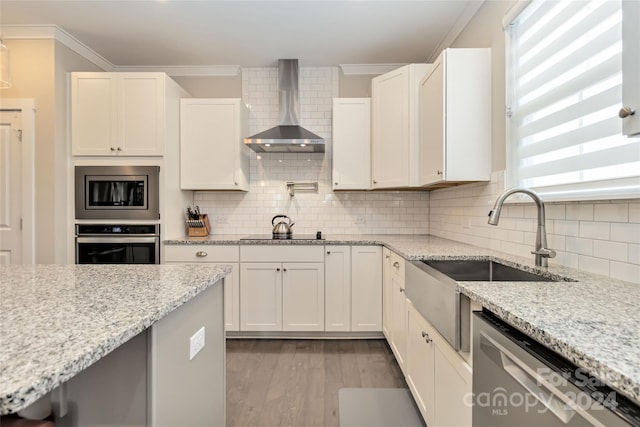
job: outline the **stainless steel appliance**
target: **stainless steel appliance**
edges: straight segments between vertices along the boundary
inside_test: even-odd
[[[608,427],[625,426],[640,426],[640,407],[559,355],[499,319],[489,311],[474,312],[473,327],[473,427],[505,427],[604,426]]]
[[[292,235],[292,228],[295,223],[288,216],[284,215],[277,215],[272,218],[272,225],[273,227],[272,234],[274,238],[287,238]],[[281,221],[275,222],[279,218],[287,219],[287,223],[283,220]]]
[[[160,224],[125,224],[121,225],[105,224],[76,224],[76,264],[160,264]]]
[[[280,152],[325,153],[325,143],[324,139],[299,125],[299,93],[298,82],[299,72],[297,59],[279,59],[278,64],[278,81],[280,116],[279,126],[274,127],[247,138],[243,142],[253,150],[260,153]]]
[[[159,220],[159,166],[75,166],[75,205],[76,219],[126,219]]]
[[[407,298],[411,300],[417,311],[421,313],[438,331],[456,351],[470,351],[470,331],[469,299],[461,295],[457,288],[457,282],[419,260],[405,263],[405,290]]]

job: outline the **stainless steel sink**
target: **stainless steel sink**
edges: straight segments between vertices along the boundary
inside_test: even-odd
[[[559,281],[557,279],[530,272],[525,271],[492,261],[480,260],[423,260],[422,262],[456,281],[524,281],[547,282]]]

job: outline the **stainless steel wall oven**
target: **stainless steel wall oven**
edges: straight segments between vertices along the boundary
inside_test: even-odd
[[[159,166],[75,166],[75,207],[76,219],[127,219],[159,220]]]
[[[126,224],[122,225],[104,224],[77,224],[75,237],[76,245],[76,264],[160,264],[160,224]]]

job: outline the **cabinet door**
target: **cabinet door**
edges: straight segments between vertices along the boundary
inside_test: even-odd
[[[623,57],[622,61],[623,83],[622,95],[623,101],[623,106],[630,108],[636,113],[623,119],[623,133],[628,136],[640,134],[640,3],[636,1],[622,1],[623,20],[622,24],[623,40]]]
[[[404,268],[404,260],[396,254],[392,252],[391,257],[391,284],[392,315],[391,334],[392,338],[391,347],[402,370],[405,372],[406,347],[407,337],[407,315],[405,291]]]
[[[391,308],[392,304],[391,294],[392,296],[391,279],[391,261],[390,263],[391,251],[387,248],[383,248],[383,333],[389,343],[391,340],[391,323],[392,318],[391,316],[392,312]]]
[[[118,147],[123,155],[139,155],[146,156],[163,155],[164,149],[164,116],[165,82],[163,73],[118,73],[118,98],[119,102],[118,115],[119,130]]]
[[[334,98],[333,103],[333,190],[365,190],[371,188],[371,138],[370,134],[371,115],[370,98]]]
[[[245,331],[282,331],[282,263],[241,263],[240,280],[240,330]]]
[[[408,303],[408,321],[407,382],[413,394],[416,403],[425,421],[429,426],[434,425],[435,413],[435,374],[434,343],[430,333],[430,327],[428,323],[415,309],[411,303]]]
[[[444,177],[444,103],[443,95],[444,91],[444,81],[442,55],[434,64],[434,67],[421,83],[420,92],[420,151],[419,184],[424,185],[442,181]]]
[[[181,124],[180,137],[181,166],[180,171],[181,177],[181,189],[202,190],[248,190],[248,148],[243,145],[241,131],[244,122],[241,102],[237,99],[182,99],[181,104],[180,120]]]
[[[117,101],[116,78],[115,74],[102,72],[90,73],[72,73],[71,80],[71,127],[72,155],[108,155],[115,154],[118,147],[117,114]]]
[[[324,293],[324,263],[282,263],[282,331],[324,331]]]
[[[382,332],[382,248],[378,246],[353,246],[351,257],[352,262],[351,297],[351,331],[358,332]]]
[[[325,265],[325,331],[338,331],[345,332],[350,331],[351,327],[351,246],[326,246]]]
[[[449,344],[434,332],[430,335],[434,336],[435,348],[434,352],[435,370],[435,425],[445,427],[472,427],[472,407],[469,403],[472,390],[472,371],[470,366],[462,360]]]
[[[240,306],[239,283],[238,277],[239,267],[239,263],[224,263],[232,265],[232,272],[224,278],[224,300],[225,322],[225,330],[230,331],[240,331],[240,314],[239,310]]]
[[[372,79],[372,188],[384,188],[405,187],[409,185],[409,74],[407,66],[401,68]]]

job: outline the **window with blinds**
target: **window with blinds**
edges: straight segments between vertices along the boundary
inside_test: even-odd
[[[563,200],[638,197],[640,193],[640,138],[628,138],[622,134],[622,121],[617,115],[622,103],[622,13],[620,0],[580,1],[559,1],[533,0],[515,19],[507,29],[508,160],[507,181],[510,186],[522,186],[534,189],[547,200]]]

